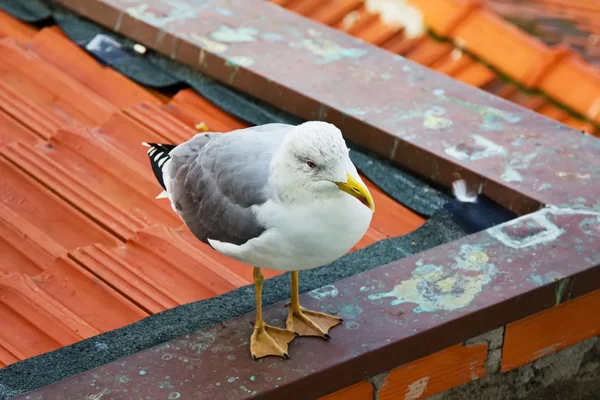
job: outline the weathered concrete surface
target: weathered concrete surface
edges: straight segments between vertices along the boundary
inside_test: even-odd
[[[542,400],[595,400],[600,399],[600,342],[599,337],[594,337],[566,349],[504,374],[497,373],[436,395],[429,397],[429,400],[518,400],[523,399]],[[494,341],[490,341],[490,348],[493,347]]]

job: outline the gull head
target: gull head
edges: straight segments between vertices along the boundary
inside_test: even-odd
[[[287,136],[273,161],[272,168],[272,175],[279,187],[288,189],[283,196],[292,196],[290,200],[307,199],[331,198],[338,196],[352,196],[367,207],[373,212],[375,208],[373,200],[369,191],[361,179],[349,156],[349,152],[340,130],[335,126],[329,123],[318,121],[309,121],[295,127]]]

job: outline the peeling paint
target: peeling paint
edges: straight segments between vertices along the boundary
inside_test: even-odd
[[[276,42],[285,40],[285,38],[281,35],[277,33],[266,32],[261,35],[264,40],[271,42]]]
[[[339,293],[338,289],[333,285],[327,285],[320,288],[312,290],[313,291],[308,292],[309,295],[314,298],[318,300],[323,300],[328,298],[332,298],[336,297]]]
[[[427,117],[423,120],[423,125],[425,128],[437,130],[442,130],[450,128],[453,124],[453,121],[449,119],[444,117],[440,117],[432,115]]]
[[[523,182],[523,177],[519,172],[514,169],[510,167],[508,167],[501,176],[501,179],[506,182]]]
[[[507,166],[504,172],[501,176],[501,179],[506,182],[523,182],[524,178],[518,170],[524,170],[528,169],[531,162],[539,155],[536,151],[532,153],[526,154],[513,153],[512,157]]]
[[[473,133],[470,137],[471,137],[474,147],[464,143],[460,145],[451,146],[445,149],[445,153],[461,161],[469,162],[492,157],[495,156],[500,156],[504,157],[507,153],[504,147],[495,143],[492,141],[482,136]]]
[[[217,54],[221,54],[227,51],[229,47],[222,43],[217,42],[205,37],[198,35],[194,33],[190,33],[188,36],[191,40],[201,46],[201,53],[206,51]]]
[[[547,218],[547,214],[557,215],[581,215],[600,216],[600,212],[590,210],[566,208],[561,208],[549,205],[543,209],[531,214],[523,216],[500,225],[490,228],[486,232],[491,236],[507,246],[516,249],[520,249],[538,245],[545,245],[555,240],[565,232],[564,229],[560,228]],[[598,222],[600,225],[600,218]]]
[[[162,27],[170,23],[177,21],[181,21],[185,19],[193,19],[197,17],[198,9],[188,2],[181,0],[162,0],[161,2],[168,11],[163,11],[153,8],[148,4],[140,4],[126,8],[125,12],[132,17],[143,21],[151,25],[158,27]]]
[[[563,178],[567,177],[574,178],[582,180],[587,180],[591,178],[591,174],[583,174],[571,172],[567,172],[557,171],[556,174],[559,177]]]
[[[226,63],[231,66],[240,67],[249,67],[253,65],[254,63],[254,59],[250,57],[244,56],[229,56],[231,57],[227,57]]]
[[[447,112],[444,108],[439,106],[433,106],[425,111],[424,114],[423,126],[429,129],[439,130],[443,130],[449,128],[453,125],[453,121],[447,118],[441,116]]]
[[[465,307],[473,301],[477,294],[482,291],[483,286],[491,282],[497,273],[496,267],[489,260],[489,256],[477,247],[469,245],[463,245],[452,266],[429,264],[424,264],[422,260],[418,261],[410,279],[403,281],[390,292],[373,294],[367,298],[374,300],[389,297],[397,298],[390,303],[394,306],[407,302],[419,304],[412,310],[416,313],[427,312],[433,312],[441,310],[451,311]]]
[[[256,29],[248,27],[231,28],[225,25],[222,25],[216,30],[210,33],[210,37],[214,40],[224,43],[239,43],[250,42],[254,41],[257,37],[259,33]]]
[[[503,123],[507,123],[514,124],[520,122],[522,118],[518,115],[495,108],[481,105],[462,100],[454,97],[447,97],[448,100],[459,104],[464,107],[472,109],[478,112],[481,116],[483,120],[480,126],[482,129],[490,131],[502,130],[504,127]]]
[[[345,48],[332,41],[321,36],[320,32],[313,31],[308,33],[313,37],[311,38],[304,38],[299,41],[294,41],[289,43],[289,47],[297,49],[305,49],[312,53],[317,59],[315,64],[328,64],[340,60],[350,58],[359,58],[364,56],[369,52],[365,49],[353,48]]]

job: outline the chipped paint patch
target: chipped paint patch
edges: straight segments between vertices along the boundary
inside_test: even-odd
[[[132,17],[143,21],[151,25],[158,27],[162,27],[170,23],[187,19],[193,19],[197,17],[197,8],[188,2],[180,0],[160,0],[164,7],[152,7],[148,4],[140,4],[126,8],[124,11]]]
[[[320,288],[312,290],[313,291],[308,292],[309,295],[314,298],[318,300],[323,300],[328,298],[332,298],[336,297],[339,293],[338,289],[333,285],[327,285]]]
[[[500,156],[504,157],[507,153],[504,147],[495,143],[492,141],[480,135],[472,134],[470,136],[473,143],[469,144],[463,143],[459,145],[449,147],[445,149],[445,153],[461,161],[469,161],[467,162],[488,158],[495,156]]]
[[[427,312],[435,312],[440,310],[453,311],[468,306],[482,290],[483,286],[491,282],[497,273],[497,269],[489,260],[489,256],[477,247],[469,245],[463,245],[455,259],[454,265],[446,266],[431,264],[424,264],[422,260],[418,261],[410,279],[403,281],[390,292],[374,294],[367,297],[371,300],[375,300],[390,297],[396,298],[390,303],[393,306],[409,302],[419,305],[412,310],[416,313]]]
[[[229,56],[231,57],[227,57],[227,59],[226,64],[231,66],[240,67],[249,67],[253,65],[254,63],[254,59],[250,57],[244,56]]]
[[[225,16],[233,16],[233,12],[227,9],[221,8],[216,8],[215,11],[219,14]]]
[[[555,282],[564,278],[564,275],[561,274],[557,272],[551,272],[553,271],[543,274],[545,275],[531,274],[527,279],[528,281],[532,281],[538,285],[538,286],[542,286]]]
[[[453,121],[447,118],[433,115],[426,117],[423,121],[423,126],[426,128],[436,130],[442,130],[450,128],[453,124]]]
[[[508,167],[501,176],[501,179],[506,182],[523,182],[523,177],[519,172],[512,168]]]
[[[257,37],[259,33],[256,29],[248,27],[231,28],[227,26],[223,25],[216,30],[210,33],[210,37],[214,40],[224,43],[239,43],[250,42],[254,41]]]
[[[284,37],[281,35],[277,33],[276,33],[267,32],[262,34],[262,38],[267,41],[272,42],[284,41]]]
[[[591,174],[582,174],[578,173],[568,172],[556,171],[556,175],[561,178],[574,178],[582,180],[587,180],[591,178]]]
[[[360,58],[367,54],[367,49],[349,48],[345,48],[330,40],[323,37],[321,33],[317,31],[309,30],[308,33],[311,38],[304,38],[299,41],[294,41],[289,43],[289,47],[297,49],[306,49],[316,57],[316,64],[328,64],[339,60],[351,58]]]
[[[205,37],[198,35],[195,33],[191,33],[187,36],[195,43],[201,46],[202,54],[206,51],[217,54],[221,54],[227,51],[229,47],[222,43],[217,42]]]
[[[365,115],[369,112],[368,111],[358,108],[350,108],[342,110],[343,113],[347,115]]]
[[[423,126],[429,129],[441,130],[446,129],[452,126],[453,122],[448,118],[442,117],[447,112],[444,108],[440,106],[433,106],[425,110],[424,114]]]
[[[107,388],[104,388],[103,390],[95,394],[93,394],[86,396],[86,400],[101,400],[104,396],[104,395],[112,393],[111,392],[111,390]]]
[[[538,155],[537,151],[532,153],[526,154],[513,153],[507,167],[501,177],[502,180],[506,182],[523,182],[524,178],[518,170],[524,170],[528,169],[531,162],[534,158],[535,159]]]
[[[540,185],[537,190],[540,191],[544,191],[552,188],[552,185],[548,183],[543,183],[545,184]]]
[[[480,126],[482,129],[490,131],[502,130],[504,127],[504,123],[514,124],[520,122],[522,118],[515,114],[495,108],[477,104],[462,100],[452,97],[448,97],[449,100],[476,111],[480,114],[483,120]]]
[[[540,245],[544,245],[554,241],[564,233],[564,229],[560,228],[548,219],[547,215],[550,214],[557,216],[562,215],[581,215],[600,216],[600,212],[588,210],[584,210],[568,208],[561,208],[549,205],[543,209],[531,214],[523,216],[500,225],[490,228],[486,232],[491,236],[507,246],[516,249],[520,249]],[[597,218],[599,224],[600,218]]]

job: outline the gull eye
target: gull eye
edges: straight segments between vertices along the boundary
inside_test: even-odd
[[[316,165],[313,161],[309,160],[307,160],[306,163],[311,169],[316,167]]]

